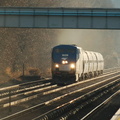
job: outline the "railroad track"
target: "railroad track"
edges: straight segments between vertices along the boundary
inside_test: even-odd
[[[80,97],[78,96],[71,100],[70,100],[67,102],[61,105],[60,105],[54,109],[49,111],[50,112],[46,112],[46,113],[39,116],[33,119],[34,120],[50,120],[54,119],[59,120],[77,120],[76,116],[77,112],[79,112],[84,109],[88,104],[89,106],[89,104],[94,102],[100,98],[100,100],[103,95],[106,95],[114,89],[116,88],[119,89],[120,85],[120,79],[118,83],[117,79],[115,82],[112,82],[108,84],[103,86],[91,91],[92,92],[86,92],[88,93],[81,95],[80,93]],[[80,118],[81,116],[78,118],[84,120],[85,120],[84,118]]]
[[[53,117],[54,116],[54,119],[58,119],[55,117],[56,113],[58,116],[56,117],[60,118],[61,114],[63,114],[61,111],[60,114],[59,116],[59,111],[58,108],[65,113],[66,109],[65,110],[63,109],[67,107],[65,106],[73,105],[72,107],[73,109],[74,104],[72,104],[77,102],[75,101],[81,100],[79,101],[83,107],[83,103],[82,102],[87,99],[89,99],[86,97],[90,95],[90,92],[88,91],[92,91],[91,94],[92,95],[96,93],[98,94],[97,91],[101,93],[99,94],[103,94],[102,91],[107,90],[105,91],[110,91],[107,89],[111,89],[110,90],[114,88],[114,86],[116,86],[115,88],[117,88],[119,84],[120,80],[119,79],[119,72],[115,72],[111,74],[108,74],[95,78],[88,80],[82,81],[78,83],[76,83],[66,86],[59,87],[57,86],[54,87],[50,90],[46,89],[46,91],[41,92],[37,94],[37,99],[42,103],[38,104],[36,99],[34,102],[36,102],[36,106],[33,107],[12,115],[2,119],[5,120],[9,120],[7,119],[15,120],[13,119],[19,120],[19,118],[24,120],[37,119],[42,119],[44,120],[45,115],[46,116],[49,118],[48,116],[53,116],[50,119],[53,119]],[[23,117],[24,118],[20,118],[21,114]],[[27,113],[28,115],[27,117],[26,115]],[[55,115],[52,114],[55,113]],[[67,110],[68,112],[68,107]],[[38,116],[40,117],[35,117]],[[109,79],[108,77],[109,75]],[[33,100],[31,101],[33,102]],[[58,112],[56,112],[57,110]],[[94,96],[95,98],[95,95]],[[69,110],[70,112],[70,109]],[[25,114],[25,117],[24,115]]]
[[[21,103],[25,101],[29,101],[28,100],[36,98],[40,93],[41,95],[43,91],[44,92],[48,90],[50,90],[58,86],[56,85],[51,85],[50,83],[47,83],[43,84],[32,87],[18,90],[14,92],[14,91],[8,93],[6,97],[6,95],[1,96],[0,99],[0,104],[1,102],[0,108],[4,108],[9,106],[10,104],[11,106],[14,105]],[[9,100],[10,98],[10,102]]]
[[[15,93],[21,92],[25,90],[31,89],[38,86],[43,86],[49,84],[50,84],[51,79],[45,79],[41,80],[38,80],[33,82],[29,82],[21,84],[11,86],[3,88],[0,88],[0,97],[7,96],[9,95],[9,91],[10,92],[12,93],[10,94]]]
[[[9,93],[13,94],[11,93],[16,93],[31,89],[40,85],[41,87],[43,84],[43,88],[45,84],[46,86],[48,84],[49,85],[51,81],[51,79],[41,79],[43,80],[39,80],[25,83],[11,86],[2,88],[0,88],[0,97],[7,96],[9,95]],[[105,70],[104,74],[108,74],[116,71],[120,69],[118,68],[112,68],[110,69],[105,69],[104,72]]]
[[[15,105],[25,101],[27,101],[31,99],[37,98],[39,96],[43,94],[43,95],[53,93],[57,91],[63,90],[67,88],[65,87],[67,86],[61,87],[60,88],[55,85],[51,85],[50,83],[44,83],[46,84],[42,84],[30,87],[29,88],[19,89],[15,91],[8,92],[7,95],[8,95],[9,92],[9,96],[6,96],[5,97],[6,93],[5,94],[5,95],[4,94],[0,97],[0,101],[2,104],[1,103],[0,107],[7,107],[11,105]],[[68,89],[72,86],[74,86],[77,84],[73,85],[75,84],[68,86],[67,90]],[[83,81],[83,83],[88,82],[89,82],[89,80],[87,81]],[[95,82],[95,80],[92,81]],[[11,100],[9,101],[9,98]],[[10,102],[11,102],[12,103],[8,103]],[[42,93],[39,93],[40,92]]]
[[[120,89],[117,90],[101,103],[99,104],[93,109],[82,118],[80,119],[83,120],[97,120],[95,119],[99,120],[103,119],[106,120],[110,120],[114,114],[120,107]]]

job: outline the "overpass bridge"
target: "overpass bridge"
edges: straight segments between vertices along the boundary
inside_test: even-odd
[[[120,29],[120,9],[114,9],[96,8],[44,8],[20,7],[0,7],[0,27],[3,28],[7,27],[8,28],[45,28],[64,29]]]

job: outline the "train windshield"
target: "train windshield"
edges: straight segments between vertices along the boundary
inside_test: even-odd
[[[61,49],[57,48],[57,50],[56,48],[54,52],[57,53],[75,53],[75,49]]]
[[[63,59],[68,61],[71,62],[75,62],[76,61],[76,57],[77,51],[76,53],[77,49],[76,47],[66,46],[62,46],[60,47],[55,47],[52,52],[52,57],[53,61],[57,63],[61,63],[61,62]]]

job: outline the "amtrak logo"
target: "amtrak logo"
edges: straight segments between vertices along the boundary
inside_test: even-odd
[[[67,54],[62,54],[62,56],[70,56]]]

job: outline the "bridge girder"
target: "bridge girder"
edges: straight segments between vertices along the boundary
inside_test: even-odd
[[[120,29],[120,9],[114,9],[96,8],[37,8],[13,7],[0,7],[0,27],[4,27],[21,28],[45,28],[64,29]]]

